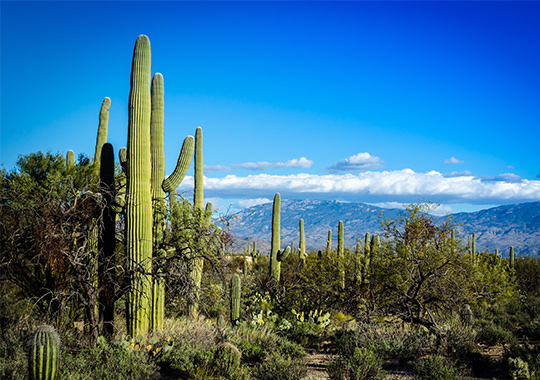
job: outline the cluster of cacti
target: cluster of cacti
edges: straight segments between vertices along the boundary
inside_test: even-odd
[[[230,315],[231,323],[236,324],[240,317],[240,310],[241,288],[241,282],[240,277],[236,274],[234,274],[231,279],[230,296],[231,303],[230,310]]]
[[[185,139],[176,168],[168,178],[164,179],[163,128],[163,82],[160,74],[156,74],[151,90],[151,62],[150,42],[147,36],[142,35],[137,38],[133,54],[129,103],[128,143],[126,156],[121,155],[121,162],[125,163],[127,180],[126,199],[124,208],[126,224],[125,228],[127,265],[130,276],[130,286],[126,296],[127,306],[126,320],[128,333],[132,336],[145,335],[151,324],[158,330],[162,325],[164,288],[159,281],[153,283],[151,260],[164,228],[163,203],[164,195],[159,188],[166,192],[173,192],[178,187],[189,167],[193,150],[193,139],[190,135]],[[158,207],[154,218],[153,206]],[[164,252],[156,250],[157,256]]]
[[[45,325],[39,327],[34,331],[28,344],[28,358],[29,376],[30,380],[53,380],[57,377],[60,358],[60,340],[55,330],[52,326]]]
[[[281,262],[286,259],[290,252],[290,248],[288,245],[285,249],[281,250],[280,245],[280,194],[276,193],[273,203],[272,224],[271,242],[270,263],[270,276],[276,281],[280,281],[281,267]]]

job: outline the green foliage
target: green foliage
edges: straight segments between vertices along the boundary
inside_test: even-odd
[[[461,373],[452,363],[447,361],[442,357],[438,355],[431,356],[416,363],[415,368],[416,379],[421,380],[456,380],[461,377]]]
[[[528,363],[519,358],[508,358],[508,370],[511,380],[530,380],[530,375]]]
[[[225,342],[218,345],[215,351],[214,356],[214,360],[215,364],[221,375],[227,378],[232,380],[236,380],[238,373],[240,369],[241,353],[239,349],[231,343]]]
[[[381,358],[369,349],[358,347],[355,348],[351,356],[339,355],[328,364],[327,371],[331,380],[365,380],[376,377],[381,370],[382,364]]]
[[[81,347],[76,351],[72,351],[64,352],[61,363],[59,376],[63,379],[81,380],[98,379],[124,380],[128,379],[143,380],[149,379],[150,377],[157,369],[156,365],[148,361],[145,355],[144,350],[140,351],[129,350],[123,347],[122,342],[114,342],[108,343],[103,339],[98,339],[98,343],[96,347]]]
[[[253,378],[259,380],[300,380],[305,376],[307,371],[303,360],[289,357],[285,357],[277,355],[272,355],[269,359],[259,366],[253,368],[252,373]]]
[[[3,379],[24,380],[28,379],[28,366],[27,347],[25,336],[25,332],[21,329],[8,329],[0,332],[0,378]]]

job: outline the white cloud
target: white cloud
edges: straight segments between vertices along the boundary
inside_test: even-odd
[[[452,157],[449,159],[445,159],[444,162],[446,164],[465,164],[465,161],[460,160],[456,159],[458,158]]]
[[[256,162],[250,162],[238,164],[233,164],[230,166],[217,165],[213,166],[204,166],[204,170],[207,172],[222,171],[230,171],[238,169],[243,169],[255,171],[262,171],[269,168],[298,168],[305,169],[309,168],[313,165],[313,161],[306,158],[306,157],[302,157],[298,159],[292,159],[284,162],[280,161],[274,162],[268,162],[264,161]]]
[[[280,192],[284,198],[300,198],[315,197],[327,199],[340,199],[353,201],[374,202],[396,201],[406,203],[415,202],[421,199],[441,203],[514,203],[538,200],[540,192],[540,181],[521,179],[517,182],[515,177],[506,175],[499,176],[496,180],[486,180],[473,176],[450,176],[434,171],[423,173],[417,173],[410,169],[397,170],[399,171],[365,172],[357,174],[338,174],[317,175],[304,173],[284,176],[264,174],[250,175],[244,177],[229,175],[222,178],[204,178],[205,194],[218,197],[239,199],[246,198],[272,198],[276,192]],[[192,190],[193,182],[192,177],[186,177],[182,183],[180,189]]]
[[[453,208],[447,205],[439,204],[438,206],[432,209],[429,213],[436,216],[444,216],[453,212]],[[405,209],[407,204],[396,202],[379,202],[375,203],[369,203],[375,206],[384,208],[393,209]]]
[[[378,169],[384,167],[384,163],[379,157],[373,156],[366,152],[362,153],[359,153],[334,163],[332,166],[326,168],[328,172],[332,173],[345,172],[364,171],[372,169]]]
[[[256,198],[252,199],[245,199],[239,200],[236,204],[237,207],[241,209],[247,208],[267,203],[269,203],[273,202],[273,200],[268,198]]]

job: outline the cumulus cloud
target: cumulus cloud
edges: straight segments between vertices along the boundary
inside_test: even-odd
[[[459,172],[454,171],[450,173],[445,173],[442,175],[449,178],[456,177],[462,177],[473,176],[473,175],[470,171],[466,170],[465,171]]]
[[[447,205],[439,204],[438,206],[432,209],[429,213],[436,216],[444,216],[448,214],[453,213],[452,207]],[[392,202],[378,202],[376,203],[370,203],[373,205],[379,207],[391,209],[404,209],[407,205],[406,203]]]
[[[238,164],[234,164],[230,166],[217,165],[213,166],[204,166],[204,170],[207,172],[222,171],[230,171],[238,169],[244,169],[254,171],[262,171],[269,168],[298,168],[305,169],[309,168],[313,165],[313,161],[306,158],[306,157],[302,157],[297,159],[293,159],[283,162],[282,161],[270,162],[263,161],[257,162],[250,162]]]
[[[284,176],[264,174],[250,175],[244,177],[229,175],[222,178],[204,178],[205,194],[216,197],[241,199],[246,198],[272,198],[276,192],[280,192],[284,198],[301,198],[340,199],[352,201],[375,202],[394,201],[408,203],[424,199],[439,203],[514,203],[537,200],[540,193],[540,181],[521,179],[517,182],[515,177],[502,175],[498,180],[486,180],[473,176],[450,176],[434,171],[419,174],[410,169],[378,172],[370,171],[355,174],[337,174],[317,175],[304,173]],[[192,177],[186,177],[179,189],[192,189],[193,183]]]
[[[325,169],[330,173],[348,172],[363,171],[374,169],[378,169],[384,167],[384,162],[380,158],[376,156],[371,156],[368,152],[363,152],[349,157],[336,162],[331,166]]]
[[[458,158],[452,157],[449,159],[445,159],[444,162],[446,164],[463,164],[466,162],[464,161],[456,159]]]
[[[241,209],[247,208],[267,203],[269,203],[273,202],[273,200],[268,198],[254,198],[250,199],[243,199],[238,201],[235,205],[236,206]]]

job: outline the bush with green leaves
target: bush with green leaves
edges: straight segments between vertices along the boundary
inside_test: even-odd
[[[381,372],[382,364],[382,359],[372,351],[366,348],[356,347],[355,348],[351,356],[339,355],[328,363],[327,370],[330,379],[335,380],[365,380],[374,378]]]
[[[259,366],[254,367],[252,370],[252,378],[259,380],[300,380],[306,375],[307,371],[303,359],[289,357],[285,357],[280,355],[272,355],[263,363]]]
[[[509,375],[512,380],[530,380],[530,375],[528,363],[519,358],[508,358],[508,369]]]
[[[414,369],[417,380],[456,380],[461,378],[462,374],[460,370],[453,365],[453,363],[438,355],[435,355],[421,360],[416,363]]]

